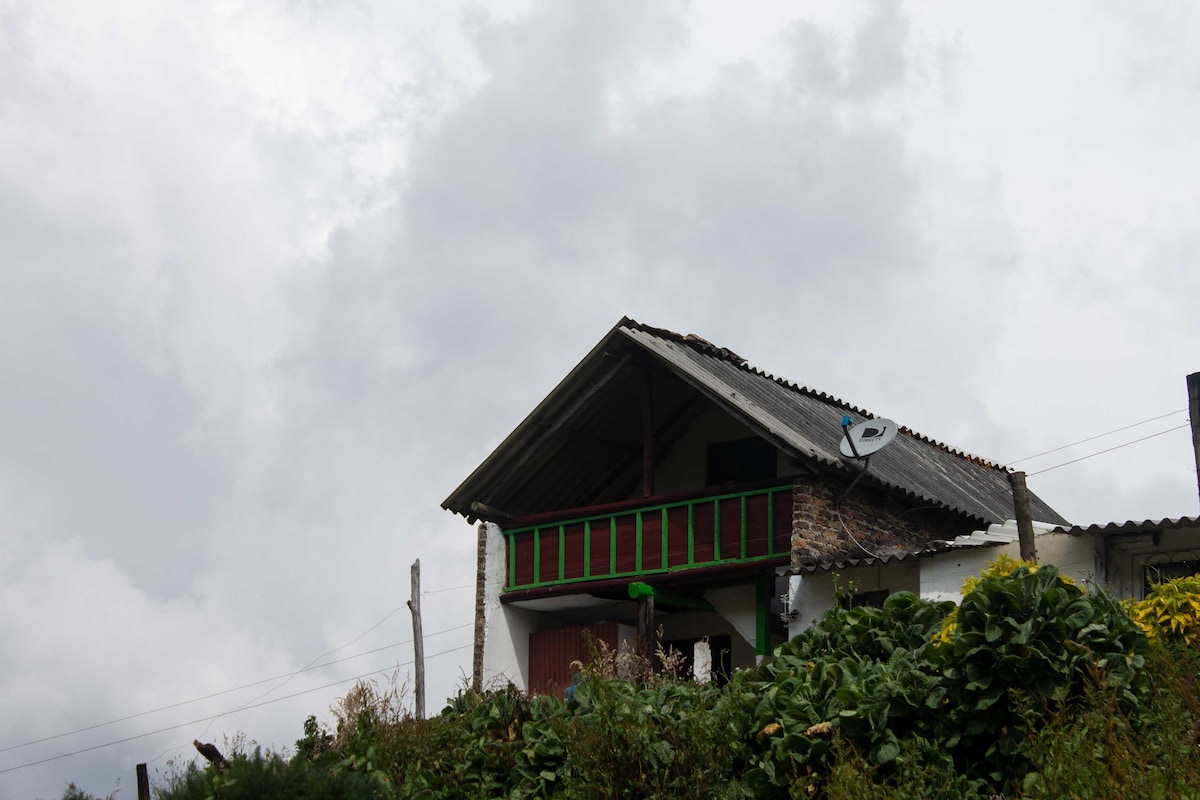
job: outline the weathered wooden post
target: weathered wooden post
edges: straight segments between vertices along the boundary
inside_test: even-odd
[[[1189,417],[1193,442],[1195,464],[1197,471],[1197,487],[1200,491],[1200,371],[1186,376],[1189,399]]]
[[[150,800],[151,796],[148,775],[147,764],[143,763],[136,764],[137,794],[138,800]]]
[[[413,619],[414,667],[415,693],[415,716],[419,719],[423,719],[425,715],[425,677],[423,651],[423,641],[420,605],[420,562],[418,558],[411,567],[411,598],[408,603]]]
[[[1026,480],[1026,474],[1022,471],[1008,473],[1013,493],[1015,514],[1018,531],[1020,559],[1037,563],[1036,546]]]

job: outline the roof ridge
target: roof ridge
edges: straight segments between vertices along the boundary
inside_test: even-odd
[[[843,410],[869,418],[879,418],[875,413],[856,406],[835,396],[769,373],[757,367],[727,348],[721,347],[696,334],[680,334],[671,330],[643,324],[626,316],[618,323],[618,327],[627,326],[673,341],[725,361],[749,373],[772,381],[790,390]],[[998,462],[950,445],[916,431],[907,426],[899,425],[899,431],[964,460],[988,468],[1008,472],[1008,468]]]

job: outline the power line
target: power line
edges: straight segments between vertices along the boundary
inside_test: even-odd
[[[1045,451],[1008,462],[1007,465],[1011,465],[1036,458],[1065,449],[1119,432],[1133,428],[1177,414],[1188,410],[1184,408],[1121,427],[1064,445]]]
[[[1148,435],[1144,437],[1069,461],[1028,474],[1030,476],[1036,475],[1100,455],[1107,453],[1172,432],[1189,427],[1190,423],[1185,424],[1169,429]]]
[[[464,589],[476,588],[474,584],[443,588],[441,589],[421,591],[421,595],[428,595]]]
[[[213,720],[230,712],[222,712],[221,714],[205,717],[93,746],[11,767],[0,769],[0,774],[6,773],[80,754],[182,728],[192,725]],[[336,681],[317,687],[243,707],[239,711],[253,709],[329,688],[352,681],[360,680],[394,671],[394,666],[385,669],[377,670],[353,677]],[[426,657],[432,658],[473,647],[473,643],[439,652]],[[412,665],[412,661],[396,664],[397,667]]]
[[[0,753],[3,753],[89,731],[209,699],[285,678],[293,677],[301,673],[320,669],[411,643],[411,639],[377,648],[354,655],[312,666],[311,664],[297,671],[259,680],[199,697],[167,705],[100,723],[2,748]],[[467,623],[425,635],[429,638],[473,626],[474,623]]]

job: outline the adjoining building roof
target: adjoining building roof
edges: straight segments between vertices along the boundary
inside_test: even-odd
[[[685,336],[623,318],[501,444],[441,505],[471,519],[481,515],[471,505],[478,502],[517,515],[595,503],[595,492],[608,485],[634,489],[641,469],[643,383],[651,373],[656,455],[664,454],[708,403],[716,405],[790,456],[797,465],[837,470],[852,476],[862,468],[839,454],[843,414],[858,422],[875,416],[838,399],[764,373],[733,352],[693,335]],[[1013,500],[1005,467],[945,445],[902,427],[893,443],[872,456],[864,481],[905,493],[917,505],[951,510],[985,523],[999,523],[1013,516]],[[1069,523],[1033,493],[1029,493],[1034,520],[1057,525]]]
[[[985,530],[978,530],[968,534],[958,536],[953,540],[947,543],[949,547],[956,548],[1005,545],[1014,543],[1019,541],[1019,530],[1015,520],[1010,519],[1001,524],[992,524]],[[1039,535],[1064,531],[1061,527],[1055,527],[1050,524],[1034,523],[1034,534]]]
[[[1200,527],[1200,517],[1182,517],[1178,518],[1166,518],[1156,521],[1151,520],[1118,522],[1112,522],[1100,524],[1069,526],[1064,525],[1053,529],[1057,532],[1075,535],[1100,533],[1105,534],[1137,534],[1190,527]]]

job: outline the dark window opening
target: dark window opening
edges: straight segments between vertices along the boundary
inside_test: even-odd
[[[711,486],[771,479],[777,477],[777,459],[776,450],[769,442],[757,437],[711,443],[707,446],[706,485]]]
[[[883,589],[850,595],[842,595],[839,601],[842,607],[847,610],[852,608],[864,606],[878,608],[882,608],[885,601],[890,593],[887,589]]]
[[[727,683],[732,672],[731,650],[732,642],[730,635],[721,635],[708,637],[712,660],[713,682],[722,687]],[[690,675],[694,665],[694,647],[696,643],[701,642],[700,638],[661,641],[661,647],[664,652],[669,652],[673,649],[679,652],[683,658],[682,666],[685,673]],[[660,669],[661,665],[656,664],[656,670]]]
[[[1183,559],[1171,562],[1148,563],[1143,566],[1143,597],[1150,593],[1154,585],[1177,578],[1200,574],[1200,560],[1192,559]]]

